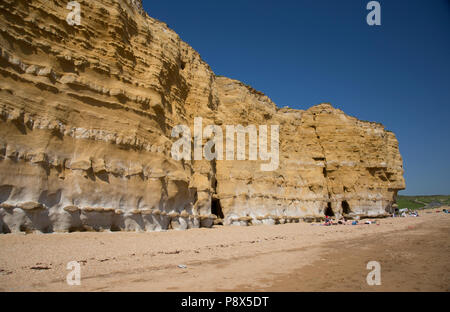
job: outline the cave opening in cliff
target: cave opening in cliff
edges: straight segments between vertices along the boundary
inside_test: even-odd
[[[345,199],[342,203],[342,213],[345,215],[351,213],[351,211],[350,206],[346,200]]]
[[[221,204],[219,199],[214,198],[212,199],[211,208],[211,213],[217,216],[218,218],[223,219],[224,217],[222,210]]]
[[[327,208],[325,210],[325,216],[332,217],[334,216],[334,213],[332,209],[331,204],[329,201],[327,204]]]

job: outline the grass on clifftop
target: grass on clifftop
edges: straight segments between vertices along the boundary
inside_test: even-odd
[[[397,203],[400,209],[405,208],[414,209],[418,209],[423,208],[429,204],[436,205],[438,208],[440,203],[441,206],[450,206],[450,195],[444,195],[422,196],[407,196],[399,195],[397,198]]]

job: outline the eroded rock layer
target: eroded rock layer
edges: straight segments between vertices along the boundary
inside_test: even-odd
[[[216,76],[199,55],[165,24],[147,16],[138,0],[80,0],[81,25],[69,25],[66,20],[68,12],[66,0],[2,0],[0,7],[0,232],[40,231],[107,230],[157,231],[211,226],[218,215],[224,224],[272,224],[321,218],[326,214],[372,216],[382,216],[389,212],[398,191],[404,188],[402,161],[395,136],[379,124],[360,121],[325,103],[306,110],[280,109],[265,95],[237,81]],[[203,117],[203,125],[279,125],[279,165],[275,171],[260,171],[263,161],[221,160],[174,160],[171,154],[173,126],[186,125],[193,131],[195,117]]]

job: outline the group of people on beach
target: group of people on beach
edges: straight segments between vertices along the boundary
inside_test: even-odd
[[[331,217],[327,216],[325,217],[325,221],[323,225],[328,226],[341,224],[343,225],[347,224],[347,220],[343,216],[336,220],[335,218],[334,221]]]
[[[320,225],[326,226],[337,225],[358,225],[360,221],[356,220],[348,220],[343,216],[337,219],[334,219],[329,216],[326,216],[325,219],[324,223]],[[363,223],[366,224],[376,224],[376,221],[367,220]]]

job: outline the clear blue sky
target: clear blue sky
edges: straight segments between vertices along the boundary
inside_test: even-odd
[[[368,26],[366,22],[368,0],[279,0],[275,1],[257,0],[171,0],[157,1],[143,0],[144,7],[150,16],[165,22],[196,50],[217,74],[240,80],[265,93],[280,107],[287,106],[292,108],[305,109],[322,102],[328,102],[347,113],[360,119],[380,122],[397,135],[404,162],[407,189],[400,194],[450,194],[450,0],[381,0],[381,26]]]

